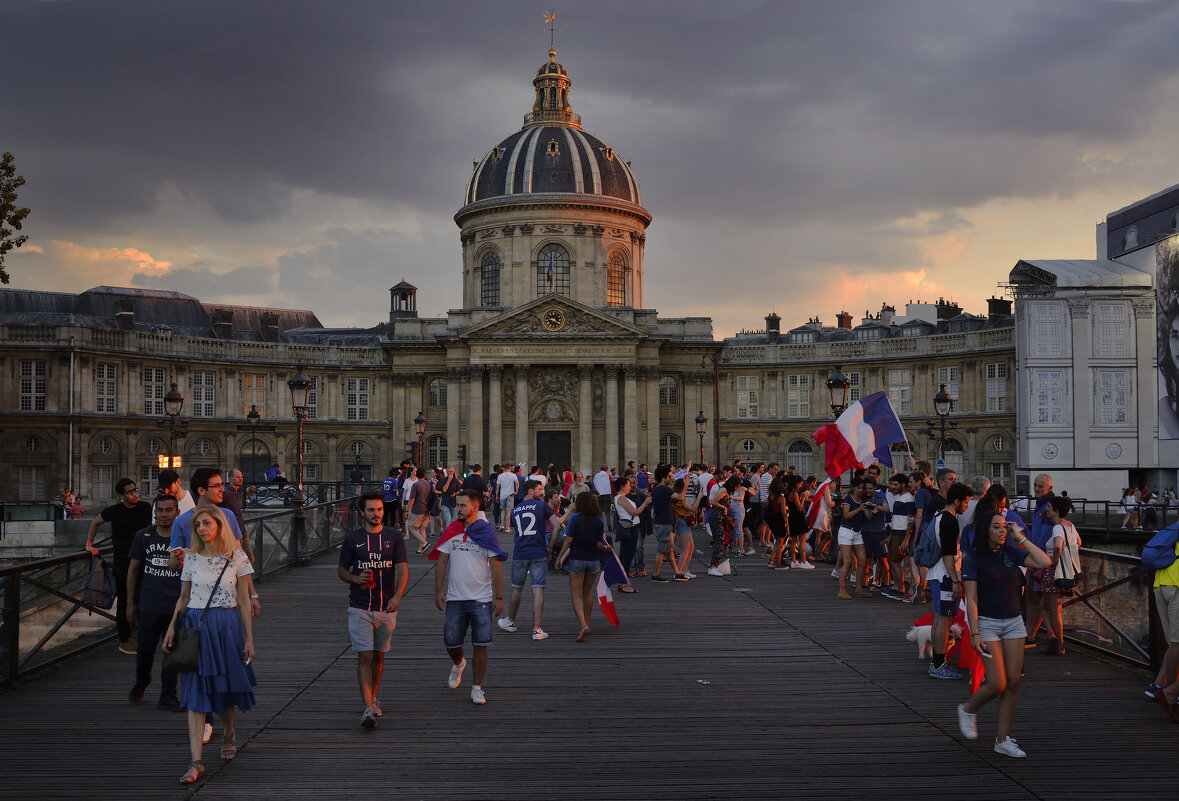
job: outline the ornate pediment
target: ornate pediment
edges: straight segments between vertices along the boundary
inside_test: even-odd
[[[646,337],[649,332],[559,295],[551,294],[461,332],[461,338],[520,338],[617,337]]]

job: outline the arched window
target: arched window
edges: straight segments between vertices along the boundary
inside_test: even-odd
[[[556,244],[548,244],[541,249],[538,255],[536,266],[538,296],[554,293],[566,296],[570,295],[570,261],[568,251]]]
[[[942,457],[945,463],[945,468],[952,470],[959,474],[959,480],[963,478],[962,474],[964,470],[964,452],[962,444],[954,439],[947,439],[945,445]]]
[[[446,465],[448,457],[448,441],[446,436],[437,435],[430,437],[427,441],[427,451],[428,459],[425,466],[432,468],[438,465]]]
[[[664,464],[673,465],[680,465],[680,441],[678,437],[674,435],[665,435],[660,439],[659,454],[659,461]]]
[[[432,379],[429,385],[429,406],[434,407],[443,406],[447,406],[447,394],[448,386],[445,380],[440,378]]]
[[[500,303],[500,272],[501,264],[499,255],[493,251],[489,251],[483,257],[481,263],[480,292],[480,304],[485,307],[498,307]]]
[[[804,440],[796,440],[788,446],[785,461],[787,467],[793,466],[798,475],[805,477],[813,474],[813,450],[811,444]]]
[[[627,301],[626,294],[626,259],[622,252],[615,250],[609,255],[607,267],[607,306],[625,306]]]
[[[364,443],[361,441],[353,441],[348,448],[351,454],[358,457],[364,454],[366,450]]]
[[[659,383],[659,402],[660,406],[678,406],[678,385],[675,379],[671,377],[662,377]]]

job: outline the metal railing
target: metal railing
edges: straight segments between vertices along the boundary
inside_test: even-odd
[[[1079,528],[1097,529],[1110,532],[1119,532],[1126,517],[1120,501],[1096,500],[1069,497],[1073,507],[1068,517]],[[1161,529],[1179,520],[1179,507],[1158,503],[1153,505],[1135,504],[1130,507],[1138,519],[1138,529],[1147,532]],[[1010,499],[1010,506],[1017,511],[1026,519],[1030,519],[1030,515],[1036,504],[1035,498],[1028,496],[1017,496]],[[1131,526],[1128,531],[1135,530]]]
[[[1062,600],[1062,613],[1066,639],[1145,668],[1156,669],[1165,647],[1157,613],[1153,606],[1154,571],[1142,567],[1140,557],[1086,548],[1080,551],[1082,570],[1080,585],[1075,595]]]
[[[93,557],[88,551],[81,552],[0,568],[0,686],[11,689],[28,673],[62,661],[91,648],[115,641],[114,613],[85,603],[83,596]],[[359,527],[362,521],[353,496],[311,505],[302,510],[282,509],[248,518],[244,535],[249,537],[254,553],[255,580],[261,582],[265,576],[290,566],[304,564],[313,556],[336,547],[346,531]],[[82,609],[101,619],[83,624],[74,617]],[[110,560],[109,546],[101,554]]]

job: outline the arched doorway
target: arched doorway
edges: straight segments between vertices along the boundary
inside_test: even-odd
[[[265,471],[274,463],[271,453],[267,444],[260,440],[245,440],[239,452],[239,461],[238,468],[242,471],[246,485],[256,485],[265,481]]]

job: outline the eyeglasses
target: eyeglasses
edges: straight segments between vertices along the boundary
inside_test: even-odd
[[[124,490],[121,494],[128,495],[137,495],[139,491],[136,487],[129,487]]]
[[[211,490],[211,489],[224,487],[224,482],[220,482],[216,483],[211,483],[206,486],[206,489]]]

